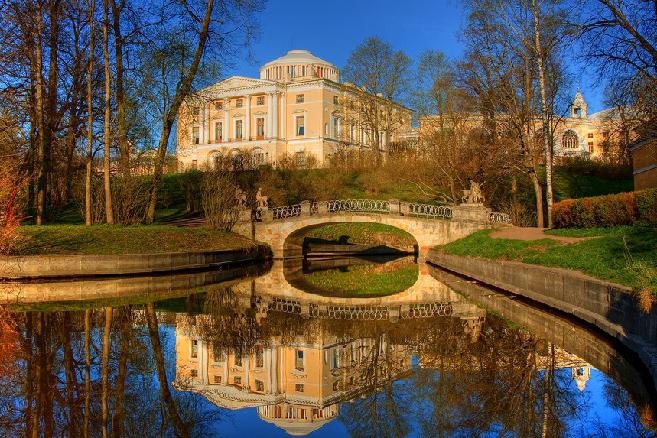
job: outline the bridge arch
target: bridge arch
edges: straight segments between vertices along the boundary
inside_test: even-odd
[[[301,256],[305,256],[307,252],[307,246],[308,242],[307,234],[314,229],[320,228],[326,225],[334,224],[357,223],[380,223],[382,222],[369,220],[364,222],[338,222],[331,219],[333,218],[327,218],[326,220],[320,223],[305,226],[293,231],[285,238],[283,248],[283,254],[284,258],[295,258]],[[396,229],[407,232],[412,236],[416,243],[412,249],[416,254],[418,251],[418,241],[410,232],[402,228],[395,226]],[[411,248],[393,248],[392,246],[388,246],[391,250],[395,249],[408,251]],[[384,245],[381,246],[383,250]]]

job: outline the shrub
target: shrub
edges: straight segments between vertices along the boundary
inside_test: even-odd
[[[18,237],[16,231],[20,224],[21,214],[23,210],[21,192],[26,181],[17,177],[0,175],[0,254],[4,255],[9,254],[17,242]]]
[[[553,208],[553,221],[556,228],[574,228],[607,227],[622,225],[630,225],[638,223],[649,224],[657,224],[657,188],[642,191],[623,193],[619,194],[577,199],[570,199],[555,204]]]
[[[239,189],[230,172],[224,171],[220,169],[208,171],[203,174],[201,186],[201,203],[205,216],[206,222],[211,229],[218,229],[226,231],[230,231],[237,221],[242,207],[239,202],[238,193]]]

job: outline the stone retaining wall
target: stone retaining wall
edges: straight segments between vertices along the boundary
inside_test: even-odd
[[[650,312],[646,313],[639,308],[630,288],[607,282],[576,272],[558,268],[552,268],[522,263],[452,255],[433,249],[428,254],[427,261],[440,267],[530,299],[574,316],[597,327],[622,342],[639,355],[652,374],[653,378],[657,382],[657,306],[653,306]]]
[[[465,278],[447,272],[437,267],[430,266],[429,271],[433,277],[457,292],[463,294],[470,300],[522,326],[541,338],[555,344],[568,352],[577,356],[620,383],[630,392],[636,405],[640,407],[649,406],[655,393],[655,382],[638,363],[634,356],[621,349],[619,345],[608,338],[578,322],[573,318],[569,318],[545,311],[516,298],[510,294],[496,291],[479,283],[469,281]]]
[[[144,254],[114,255],[66,255],[32,256],[13,256],[0,258],[0,279],[11,280],[22,280],[42,278],[75,277],[137,274],[178,271],[195,269],[208,268],[230,262],[243,262],[269,258],[270,250],[264,245],[256,245],[249,248],[187,252]]]

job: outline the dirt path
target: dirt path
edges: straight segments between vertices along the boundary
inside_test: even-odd
[[[491,233],[489,237],[501,239],[510,239],[527,241],[545,239],[549,239],[566,244],[581,242],[589,238],[568,237],[552,235],[544,233],[545,229],[530,227],[516,227],[508,227],[502,228]]]

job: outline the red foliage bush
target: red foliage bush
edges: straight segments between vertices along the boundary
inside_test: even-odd
[[[553,207],[553,221],[556,228],[574,228],[607,227],[621,225],[630,225],[640,223],[657,224],[657,189],[649,189],[643,191],[577,199],[571,199],[556,203]]]
[[[21,201],[21,194],[24,182],[7,176],[0,176],[0,254],[5,255],[9,253],[16,243],[16,230],[20,224],[22,210]]]

